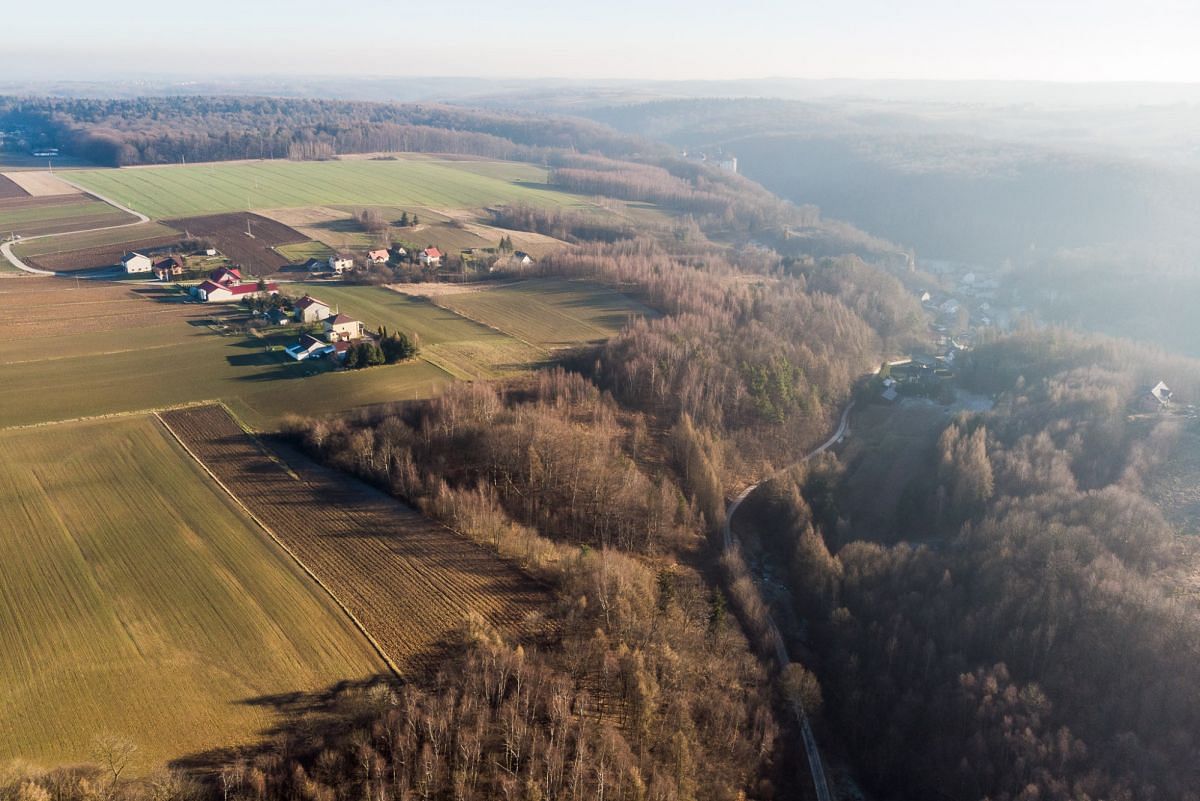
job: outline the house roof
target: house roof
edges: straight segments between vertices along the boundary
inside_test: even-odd
[[[340,313],[335,316],[326,320],[327,324],[334,325],[359,322],[354,318],[342,313]]]
[[[239,270],[235,268],[224,267],[220,267],[209,274],[210,279],[217,281],[226,276],[231,276],[241,281],[242,276]]]
[[[438,248],[434,247],[428,247],[423,251],[426,256],[432,258],[441,258],[443,254],[441,252]]]
[[[206,292],[210,292],[214,290],[221,290],[230,291],[230,288],[210,280],[206,280],[199,285],[198,289]]]
[[[177,257],[172,255],[164,258],[154,263],[154,267],[159,268],[169,268],[177,266],[182,267],[183,263],[182,260]]]
[[[1164,382],[1160,381],[1149,390],[1150,394],[1161,403],[1165,403],[1169,401],[1173,393]]]
[[[144,258],[149,258],[146,256],[138,252],[127,252],[122,258],[121,262],[125,262],[137,257]]]
[[[327,343],[309,334],[305,334],[300,337],[299,344],[306,349],[307,349],[317,346],[325,346]]]
[[[327,309],[331,307],[326,303],[306,294],[305,296],[295,303],[295,308],[302,310],[317,305],[321,306]]]
[[[376,250],[372,250],[368,252],[368,256],[373,259],[380,258],[387,260],[390,256],[389,252],[385,249],[380,249]]]

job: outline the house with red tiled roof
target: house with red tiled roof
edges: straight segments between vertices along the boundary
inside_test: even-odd
[[[331,312],[331,307],[326,303],[306,294],[305,296],[295,303],[293,315],[296,321],[301,323],[314,322],[319,322],[329,317]]]
[[[248,283],[229,286],[207,280],[191,290],[193,294],[203,302],[229,302],[238,301],[244,298],[278,294],[278,285],[274,283],[268,283],[261,290],[257,283]]]
[[[440,266],[443,256],[442,252],[437,247],[427,247],[418,254],[418,260],[422,265],[433,266]]]
[[[235,268],[224,267],[220,267],[209,274],[208,280],[225,286],[240,284],[243,278],[239,270]]]
[[[368,251],[368,262],[375,265],[386,264],[390,258],[390,253],[386,248]]]

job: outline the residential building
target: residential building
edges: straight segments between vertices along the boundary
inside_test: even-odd
[[[243,277],[237,268],[221,267],[209,273],[208,280],[226,286],[230,286],[239,284],[243,281]]]
[[[385,264],[389,261],[390,257],[389,251],[385,249],[377,249],[368,252],[368,262],[375,265]]]
[[[428,266],[441,266],[443,255],[441,251],[435,247],[427,247],[418,254],[418,260],[421,265]]]
[[[330,316],[331,309],[329,305],[306,294],[294,306],[294,317],[297,322],[304,323],[323,321]]]
[[[350,341],[362,338],[365,333],[365,326],[362,322],[340,313],[335,316],[325,319],[325,325],[326,339],[331,342],[344,341]]]
[[[353,259],[336,255],[331,255],[328,260],[328,264],[329,270],[335,274],[340,275],[347,271],[353,270],[354,265]]]
[[[203,302],[228,302],[239,301],[244,298],[278,294],[278,285],[273,283],[266,284],[264,289],[260,289],[257,283],[251,283],[228,286],[208,280],[191,290],[193,294]]]

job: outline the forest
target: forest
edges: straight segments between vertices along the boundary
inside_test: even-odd
[[[829,710],[855,758],[860,780],[912,797],[1016,799],[1196,798],[1195,733],[1199,724],[1196,609],[1188,591],[1191,554],[1143,493],[1145,479],[1166,455],[1181,423],[1165,418],[1130,418],[1128,405],[1148,376],[1160,370],[1195,377],[1197,364],[1121,343],[1059,330],[1028,331],[986,343],[973,352],[963,375],[969,388],[997,393],[997,406],[986,414],[951,419],[925,447],[925,464],[911,476],[896,514],[896,530],[879,537],[848,537],[856,510],[844,504],[850,474],[834,457],[773,480],[756,503],[755,518],[768,548],[789,566],[795,613],[811,623],[810,641]]]

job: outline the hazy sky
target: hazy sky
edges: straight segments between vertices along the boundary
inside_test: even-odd
[[[1200,49],[1193,40],[1200,29],[1200,0],[820,0],[748,0],[718,3],[707,0],[592,0],[588,2],[533,0],[451,3],[382,0],[207,0],[199,3],[174,0],[61,0],[51,3],[7,2],[0,19],[7,36],[0,48],[0,78],[102,78],[114,75],[347,74],[602,78],[744,78],[757,77],[1200,81]]]

